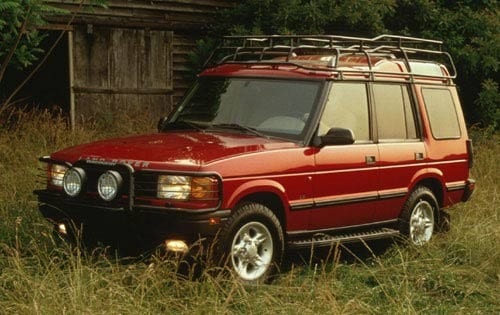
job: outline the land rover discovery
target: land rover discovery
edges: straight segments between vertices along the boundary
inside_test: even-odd
[[[318,36],[242,36],[226,37],[222,46],[174,111],[159,123],[157,133],[100,141],[68,148],[39,159],[46,164],[46,188],[37,192],[40,211],[62,236],[79,234],[83,240],[94,240],[120,248],[162,244],[170,251],[186,253],[198,242],[216,240],[216,253],[227,258],[228,268],[244,281],[264,281],[277,270],[284,251],[307,247],[404,235],[413,245],[420,246],[428,243],[444,217],[442,209],[469,199],[474,189],[474,181],[468,177],[472,163],[472,146],[468,136],[457,91],[453,81],[456,75],[452,57],[441,49],[442,41],[387,35],[369,38],[322,35]]]

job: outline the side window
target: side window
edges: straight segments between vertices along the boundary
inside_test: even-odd
[[[461,136],[455,105],[451,94],[448,89],[428,88],[423,88],[422,90],[424,101],[428,116],[433,136],[437,139],[458,138]]]
[[[335,127],[347,128],[353,131],[356,142],[370,140],[369,116],[366,86],[364,83],[334,83],[331,88],[319,127],[319,135],[323,135],[327,133],[330,128]]]
[[[408,90],[408,86],[404,85],[388,84],[374,84],[373,87],[376,116],[377,120],[378,136],[379,140],[394,140],[417,139],[414,114],[411,104]]]

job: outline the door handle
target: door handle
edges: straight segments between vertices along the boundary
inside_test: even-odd
[[[372,165],[376,163],[376,157],[374,156],[365,156],[365,161],[367,165]]]
[[[420,160],[424,160],[424,154],[421,152],[416,152],[415,155],[415,160],[420,161]]]

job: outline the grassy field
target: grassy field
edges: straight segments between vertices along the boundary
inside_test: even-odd
[[[210,314],[214,313],[331,314],[500,314],[500,231],[499,226],[500,198],[500,136],[482,131],[473,131],[476,156],[473,175],[477,180],[477,190],[472,201],[449,209],[452,221],[451,232],[437,235],[429,245],[419,248],[395,244],[372,243],[377,249],[377,256],[361,245],[337,248],[328,253],[318,253],[312,258],[306,253],[289,255],[289,266],[272,285],[245,286],[227,277],[206,274],[200,281],[185,281],[174,276],[175,261],[153,259],[129,264],[96,253],[83,254],[59,242],[52,237],[51,229],[38,212],[32,190],[43,186],[36,178],[41,174],[37,158],[61,148],[106,137],[154,130],[155,120],[121,117],[119,127],[110,130],[104,126],[114,121],[87,122],[73,132],[68,129],[66,121],[57,114],[35,111],[30,113],[14,112],[7,123],[0,124],[0,314]]]

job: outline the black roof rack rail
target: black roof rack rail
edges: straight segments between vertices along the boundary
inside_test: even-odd
[[[384,34],[371,38],[333,35],[262,35],[228,36],[223,37],[222,45],[216,50],[205,66],[211,63],[219,64],[226,63],[250,63],[259,62],[269,64],[290,64],[300,67],[313,70],[322,70],[344,72],[369,72],[371,77],[375,74],[383,73],[374,71],[370,59],[374,54],[390,54],[398,56],[404,60],[408,71],[405,75],[409,75],[412,81],[415,75],[422,77],[436,77],[446,79],[456,79],[456,69],[452,58],[450,54],[442,50],[443,42],[438,40]],[[409,55],[419,57],[418,61],[438,62],[429,56],[443,57],[445,62],[451,67],[451,75],[430,75],[413,72]],[[340,70],[335,67],[339,64],[340,55],[348,53],[363,53],[367,58],[368,71]],[[313,68],[301,63],[290,61],[295,54],[300,54],[301,50],[314,54],[319,54],[334,57],[324,69]],[[272,60],[272,57],[284,57],[284,60]],[[212,60],[219,55],[219,60]]]

